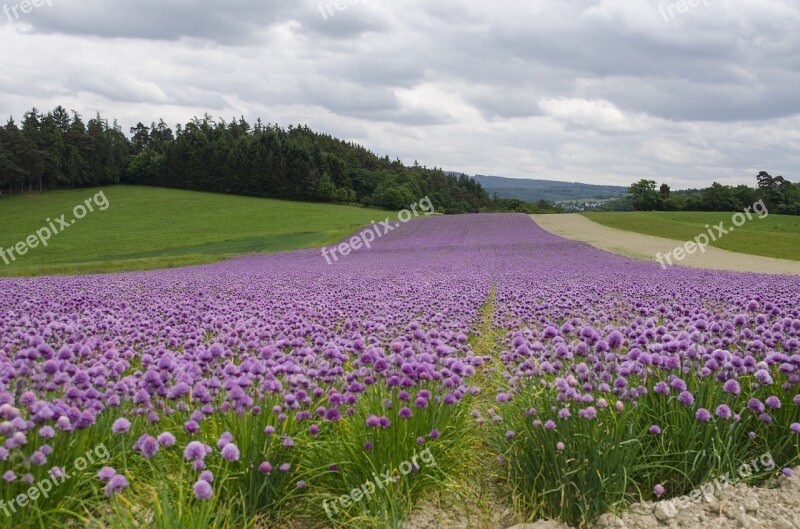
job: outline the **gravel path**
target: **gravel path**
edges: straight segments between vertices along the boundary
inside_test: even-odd
[[[679,247],[683,247],[686,242],[647,235],[607,227],[592,221],[579,214],[552,214],[550,215],[531,215],[532,219],[542,228],[557,235],[570,239],[584,241],[599,249],[634,258],[656,262],[656,254],[666,255]],[[717,270],[725,270],[741,272],[754,272],[772,274],[800,275],[800,261],[786,260],[738,253],[711,247],[707,247],[703,253],[697,251],[680,261],[680,266]],[[673,258],[672,263],[679,263]]]
[[[596,529],[656,529],[667,527],[686,529],[800,529],[800,478],[796,475],[791,478],[780,476],[768,486],[760,488],[751,487],[741,484],[716,488],[712,483],[700,489],[708,489],[696,501],[682,502],[676,500],[637,504],[618,516],[606,515],[596,524]],[[800,467],[794,473],[800,472]]]

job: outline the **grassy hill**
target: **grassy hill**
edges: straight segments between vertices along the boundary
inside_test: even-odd
[[[495,193],[502,198],[514,198],[530,202],[536,202],[540,200],[551,202],[578,201],[592,201],[596,199],[606,199],[622,197],[627,194],[627,188],[618,186],[583,184],[585,183],[524,179],[516,179],[494,176],[474,175],[475,180],[482,185],[490,195]]]
[[[683,241],[691,240],[699,234],[706,232],[706,225],[713,227],[723,221],[726,229],[735,228],[732,232],[719,238],[710,245],[726,250],[755,255],[795,260],[800,260],[800,216],[771,215],[761,219],[755,215],[740,227],[736,227],[731,223],[732,213],[712,212],[643,212],[605,213],[593,212],[583,214],[588,218],[603,225],[629,231]],[[712,228],[712,233],[717,234],[716,230]]]
[[[371,221],[387,218],[387,211],[355,207],[295,202],[136,186],[109,186],[0,198],[0,248],[9,249],[47,225],[48,217],[58,229],[57,218],[64,214],[70,226],[49,239],[46,247],[40,244],[7,264],[0,257],[0,275],[30,275],[101,272],[165,268],[212,262],[240,254],[285,251],[334,243]],[[73,208],[88,199],[95,210],[72,224]],[[109,206],[102,211],[103,199],[92,202],[92,197],[102,192]]]

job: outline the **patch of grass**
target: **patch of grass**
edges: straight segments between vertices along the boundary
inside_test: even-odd
[[[472,433],[468,426],[468,401],[450,405],[431,399],[430,405],[418,406],[416,401],[435,387],[431,383],[409,388],[411,400],[404,400],[399,391],[372,385],[355,406],[352,420],[324,424],[320,439],[304,452],[303,468],[311,470],[308,476],[310,495],[307,504],[311,517],[326,518],[336,528],[379,529],[398,529],[420,498],[460,483],[473,462],[471,454]],[[366,423],[372,415],[388,417],[392,423],[389,428],[371,427]],[[398,411],[405,407],[412,411],[409,418],[400,417]]]
[[[235,255],[286,251],[335,243],[372,221],[387,217],[387,212],[359,207],[296,202],[137,186],[112,186],[107,187],[48,192],[48,193],[0,198],[0,248],[12,247],[63,214],[68,222],[73,218],[73,208],[102,192],[110,205],[102,212],[96,204],[104,205],[103,199],[93,204],[94,211],[50,238],[46,247],[40,244],[7,265],[0,257],[0,276],[91,273],[155,269],[215,262]]]
[[[710,244],[715,247],[731,251],[755,255],[794,260],[800,260],[800,216],[770,215],[762,219],[753,213],[753,218]],[[733,213],[713,212],[593,212],[583,214],[591,220],[610,227],[649,235],[684,241],[706,232],[706,225],[713,227],[723,221],[726,229],[733,227],[732,220]]]
[[[692,404],[681,404],[678,390],[672,388],[667,395],[656,391],[656,378],[630,378],[629,387],[646,387],[648,391],[634,400],[621,400],[615,391],[597,393],[598,398],[590,403],[566,397],[567,378],[526,379],[513,391],[513,399],[501,409],[503,420],[494,423],[493,448],[508,460],[508,480],[522,511],[531,513],[532,518],[554,518],[577,527],[587,527],[602,514],[642,500],[655,500],[654,488],[657,483],[665,488],[665,499],[678,497],[719,477],[759,485],[778,465],[792,467],[798,462],[798,439],[790,431],[790,423],[796,420],[797,411],[790,392],[779,394],[780,406],[769,410],[772,423],[763,423],[758,414],[748,411],[748,399],[755,398],[765,401],[771,389],[757,385],[752,377],[740,378],[742,393],[735,397],[724,392],[718,380],[681,371],[674,376],[684,375],[687,390],[694,398]],[[716,415],[719,404],[729,405],[731,416],[726,418]],[[709,411],[708,421],[698,421],[697,414],[701,408]],[[754,466],[745,472],[747,462],[761,462],[759,467]],[[786,375],[774,373],[781,383]],[[581,415],[591,408],[591,415]]]

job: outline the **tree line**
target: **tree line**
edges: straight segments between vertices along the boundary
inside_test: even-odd
[[[20,128],[11,118],[4,127],[0,127],[0,194],[11,194],[65,188],[91,186],[119,183],[126,171],[129,160],[129,142],[115,122],[112,127],[99,116],[86,122],[76,112],[71,114],[59,105],[53,111],[43,115],[35,109],[25,114]]]
[[[793,183],[781,176],[773,176],[762,170],[756,177],[756,187],[750,187],[746,185],[730,186],[714,182],[709,188],[672,191],[667,184],[661,184],[659,188],[654,180],[641,179],[628,188],[629,196],[605,205],[602,209],[613,210],[661,211],[739,211],[761,200],[772,214],[800,215],[800,183]]]
[[[111,125],[99,115],[85,123],[79,114],[59,106],[44,115],[34,108],[24,116],[20,127],[11,119],[0,131],[0,194],[13,194],[65,188],[116,184],[121,183],[303,201],[350,203],[396,210],[402,209],[426,196],[430,198],[437,211],[452,213],[491,211],[516,211],[533,213],[558,210],[544,202],[533,204],[517,200],[492,197],[472,177],[450,175],[437,168],[422,167],[416,161],[410,168],[400,161],[378,156],[362,146],[335,138],[300,125],[284,128],[258,120],[252,125],[242,118],[229,121],[213,119],[207,115],[171,129],[162,119],[147,126],[140,122],[125,135],[115,120]]]

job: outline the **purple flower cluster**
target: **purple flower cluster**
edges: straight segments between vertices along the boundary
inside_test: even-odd
[[[618,411],[646,396],[676,402],[690,409],[698,423],[741,420],[745,412],[765,424],[773,424],[777,413],[788,405],[794,405],[783,417],[800,416],[797,406],[800,401],[800,278],[697,270],[677,267],[665,271],[648,263],[601,253],[587,246],[555,237],[531,225],[517,227],[517,237],[526,232],[529,246],[497,255],[495,314],[498,326],[507,332],[500,356],[512,389],[531,379],[555,390],[557,406],[551,414],[539,414],[537,421],[546,422],[549,429],[557,429],[559,422],[594,418],[613,400]],[[708,383],[718,384],[717,401],[699,406],[697,388]],[[497,402],[514,401],[506,392],[498,394]],[[649,433],[660,436],[662,425],[652,425]],[[780,427],[790,431],[788,422],[784,419]]]
[[[302,431],[321,436],[326,423],[353,420],[377,432],[411,422],[428,408],[456,405],[476,391],[472,376],[500,361],[511,389],[497,395],[501,407],[514,402],[514,390],[522,380],[535,379],[559,392],[552,413],[535,409],[531,421],[556,435],[561,421],[594,421],[606,413],[620,412],[648,392],[691,408],[699,422],[735,420],[739,413],[754,413],[765,425],[788,406],[800,406],[800,278],[700,271],[628,260],[544,232],[522,214],[422,218],[389,233],[371,248],[329,267],[314,250],[278,255],[244,257],[220,264],[164,271],[90,276],[0,279],[0,470],[6,482],[17,479],[11,460],[46,464],[46,455],[27,448],[33,435],[46,439],[93,427],[103,413],[116,418],[110,430],[143,458],[153,458],[176,444],[176,437],[194,439],[177,447],[199,473],[213,449],[231,464],[244,458],[229,432],[217,440],[201,437],[214,414],[274,414],[278,421],[306,421]],[[470,340],[483,324],[483,309],[494,290],[492,322],[506,334],[498,358],[474,351]],[[372,415],[354,417],[357,402],[375,384],[393,391],[401,404],[371,410]],[[695,407],[694,380],[713,380],[730,399]],[[104,468],[107,495],[127,488],[127,478]],[[183,432],[152,430],[162,417],[180,413]],[[207,474],[192,486],[197,499],[211,499],[213,477]],[[257,408],[267,395],[279,398],[274,408]],[[256,469],[267,476],[273,469],[266,460]],[[284,436],[279,441],[288,450],[296,441]],[[290,472],[291,464],[275,462],[281,472]],[[265,438],[282,432],[269,425]],[[661,435],[662,426],[652,425],[651,434]],[[756,388],[759,396],[744,394]]]
[[[503,231],[511,217],[499,217],[500,223],[485,226],[446,219],[411,223],[381,240],[381,245],[331,267],[321,263],[316,250],[244,258],[209,266],[154,272],[89,276],[0,279],[0,472],[7,481],[16,481],[21,469],[31,464],[46,465],[47,456],[27,447],[33,435],[45,439],[94,427],[101,415],[111,415],[111,432],[142,458],[153,459],[177,444],[187,463],[200,473],[212,459],[236,463],[243,457],[229,432],[211,443],[206,425],[216,414],[274,414],[278,421],[307,421],[302,431],[321,436],[325,423],[349,420],[363,394],[376,384],[407,395],[407,405],[377,411],[366,423],[377,430],[387,429],[431,406],[455,405],[474,390],[468,379],[491,358],[476,356],[467,340],[481,322],[481,309],[492,289],[492,265],[485,258],[493,254],[484,241]],[[104,470],[107,494],[120,492],[128,485],[125,476]],[[163,418],[180,413],[182,431],[153,429]],[[212,497],[211,480],[198,478],[193,491],[200,500]],[[257,404],[278,394],[280,405],[262,411]],[[296,440],[284,435],[279,440],[282,449],[295,449]],[[290,472],[290,463],[275,463],[280,472]],[[267,474],[273,470],[268,462],[258,469]],[[274,435],[276,427],[268,426],[263,435]]]

